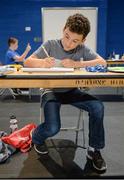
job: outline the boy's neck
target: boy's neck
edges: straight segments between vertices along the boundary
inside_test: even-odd
[[[69,50],[68,51],[64,50],[64,47],[62,43],[62,39],[60,39],[60,43],[63,49],[63,50],[67,52],[68,53],[72,53],[74,50],[75,52],[75,50],[77,47],[73,49]]]
[[[9,49],[15,51],[14,48],[10,47],[9,48]]]

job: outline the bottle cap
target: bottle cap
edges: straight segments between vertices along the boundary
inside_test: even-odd
[[[14,115],[10,115],[10,119],[16,119],[16,116]]]

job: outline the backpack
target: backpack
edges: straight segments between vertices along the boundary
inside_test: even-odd
[[[32,146],[32,142],[31,131],[35,129],[36,127],[36,125],[32,123],[30,124],[29,124],[20,129],[15,131],[9,135],[7,136],[2,137],[1,140],[5,143],[11,145],[15,148],[20,149],[21,152],[26,152],[30,150]]]
[[[0,163],[4,163],[14,152],[15,154],[16,148],[12,147],[12,146],[5,143],[0,139]],[[8,134],[3,131],[0,131],[0,137],[3,137],[7,135]]]

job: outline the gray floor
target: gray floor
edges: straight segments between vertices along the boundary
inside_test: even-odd
[[[123,157],[124,149],[123,139],[124,137],[124,118],[124,102],[105,102],[105,122],[106,142],[106,146],[102,153],[106,161],[108,168],[106,172],[102,174],[100,174],[93,169],[91,162],[86,160],[86,150],[75,146],[74,140],[75,138],[75,132],[61,132],[53,138],[53,142],[52,144],[51,140],[46,141],[49,147],[49,155],[40,157],[35,153],[33,147],[30,152],[26,153],[18,153],[14,155],[4,164],[0,164],[0,178],[52,178],[83,178],[89,176],[100,176],[104,177],[124,175],[124,155]],[[15,114],[19,122],[19,129],[30,122],[39,123],[39,102],[31,102],[24,99],[14,100],[10,97],[0,101],[0,130],[5,130],[3,131],[9,132],[9,114]],[[73,107],[67,105],[62,107],[61,111],[62,117],[62,126],[75,125],[78,115],[79,111]],[[84,114],[85,124],[86,146],[88,142],[88,117],[86,112]],[[79,146],[82,142],[82,135],[80,132],[79,139]],[[55,146],[56,147],[52,147],[54,142]],[[73,147],[67,147],[71,145]]]

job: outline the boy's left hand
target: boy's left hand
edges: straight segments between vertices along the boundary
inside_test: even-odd
[[[64,59],[62,60],[62,64],[64,67],[71,68],[75,68],[76,64],[77,63],[73,60],[69,59]]]
[[[29,52],[31,49],[31,47],[29,43],[28,43],[26,48],[26,52],[27,50]]]

